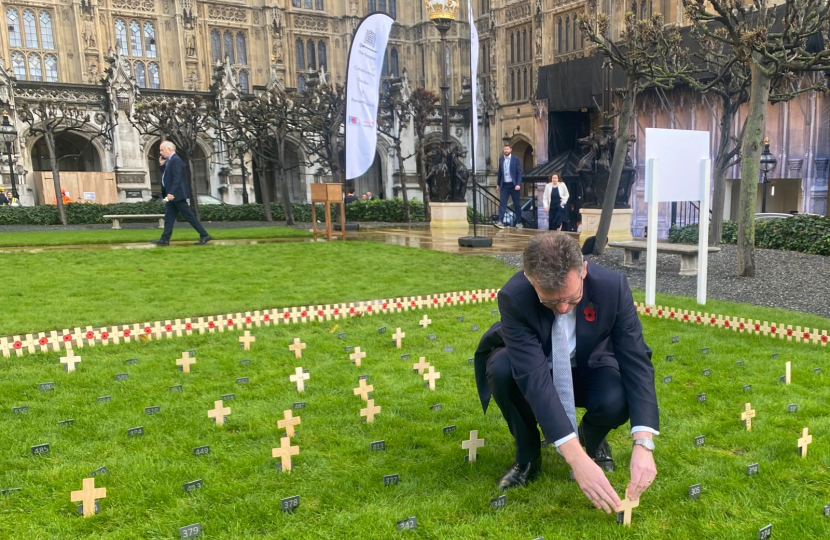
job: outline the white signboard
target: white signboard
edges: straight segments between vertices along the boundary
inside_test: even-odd
[[[347,71],[346,114],[345,125],[346,180],[354,179],[364,174],[374,162],[377,142],[377,121],[379,94],[383,63],[393,19],[385,13],[375,13],[366,17],[357,28],[351,46]]]

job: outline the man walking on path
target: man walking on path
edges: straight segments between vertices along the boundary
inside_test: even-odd
[[[192,211],[187,201],[190,195],[186,175],[185,165],[181,158],[177,155],[175,145],[171,142],[165,141],[160,144],[160,154],[167,161],[162,174],[162,194],[166,204],[164,223],[164,231],[160,239],[151,241],[153,243],[160,246],[168,246],[177,217],[180,213],[200,235],[199,241],[195,245],[204,245],[212,239],[195,216]]]
[[[500,193],[500,202],[498,220],[495,224],[496,227],[501,228],[505,227],[504,216],[508,201],[512,197],[513,203],[514,219],[513,223],[516,228],[523,229],[521,214],[520,190],[521,188],[522,172],[521,165],[516,157],[512,157],[512,147],[506,143],[503,149],[504,155],[500,158],[497,179],[497,189]]]

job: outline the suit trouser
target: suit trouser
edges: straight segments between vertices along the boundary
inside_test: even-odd
[[[501,183],[500,192],[499,222],[503,222],[505,212],[509,200],[512,196],[515,217],[514,226],[521,223],[521,213],[520,190],[515,190],[515,183]]]
[[[577,369],[573,369],[575,402],[576,407],[586,408],[586,412],[582,419],[583,431],[585,441],[581,441],[589,455],[594,455],[598,447],[609,432],[625,423],[629,417],[626,395],[618,370],[613,367],[601,367],[588,371],[584,377],[577,377]],[[522,394],[513,376],[506,348],[496,348],[487,359],[486,374],[489,386],[493,396],[503,415],[516,442],[516,462],[527,463],[537,458],[541,452],[541,442],[536,418],[529,404]]]
[[[196,217],[185,199],[175,199],[172,201],[168,201],[165,206],[164,231],[160,239],[168,243],[172,235],[173,228],[178,215],[181,214],[184,219],[189,222],[194,229],[199,233],[200,237],[206,237],[208,234]]]

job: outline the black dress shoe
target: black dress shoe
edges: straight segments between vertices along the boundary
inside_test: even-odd
[[[155,240],[150,240],[150,242],[158,246],[163,247],[169,246],[169,242],[159,239]]]
[[[204,245],[208,243],[208,242],[212,240],[212,238],[209,234],[208,236],[200,237],[200,239],[194,244],[197,245]]]
[[[610,446],[608,443],[606,438],[604,438],[599,445],[593,455],[589,455],[595,462],[598,465],[607,472],[615,472],[615,464],[612,455]],[[585,441],[583,425],[581,421],[578,427],[578,434],[580,441],[584,445]]]
[[[510,488],[523,486],[536,478],[541,470],[541,455],[531,462],[523,464],[515,463],[511,466],[503,477],[499,480],[499,489],[503,491]]]

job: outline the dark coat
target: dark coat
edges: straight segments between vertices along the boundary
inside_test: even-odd
[[[190,198],[190,192],[187,178],[185,162],[175,153],[170,156],[165,165],[162,175],[163,194],[168,195],[173,195],[175,200],[184,200]]]
[[[511,155],[510,164],[510,174],[514,185],[520,185],[522,180],[522,169],[519,160],[516,156]],[[501,156],[499,160],[499,166],[497,178],[497,185],[501,186],[504,181],[504,156]]]
[[[589,262],[581,301],[576,307],[576,351],[577,377],[589,376],[590,370],[608,366],[619,370],[627,398],[631,424],[650,427],[659,431],[659,421],[651,351],[644,341],[640,320],[625,276]],[[494,348],[506,347],[513,375],[524,397],[528,402],[547,440],[557,440],[572,433],[573,429],[555,390],[548,362],[552,347],[551,330],[555,316],[553,311],[541,305],[535,290],[522,272],[517,272],[500,291],[497,299],[502,320],[494,324],[484,335],[475,354],[475,374],[480,399],[485,412],[491,396],[485,373],[487,359]]]

